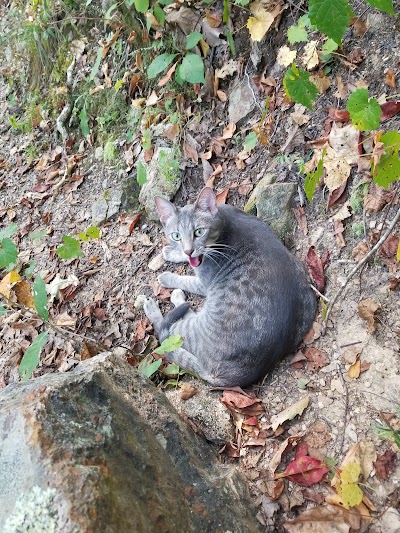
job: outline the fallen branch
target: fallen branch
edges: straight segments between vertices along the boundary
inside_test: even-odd
[[[354,276],[368,261],[379,249],[390,235],[400,218],[400,207],[394,218],[389,226],[386,231],[378,241],[361,261],[358,262],[349,274],[338,291],[334,295],[330,301],[324,321],[322,331],[323,336],[326,332],[328,320],[332,311],[333,307],[344,291],[350,281]]]
[[[62,138],[64,145],[68,138],[68,133],[66,129],[65,125],[71,114],[72,110],[72,104],[68,100],[68,94],[71,90],[73,81],[72,77],[76,62],[75,57],[67,69],[66,83],[67,91],[66,98],[67,100],[65,105],[56,120],[56,124],[57,130],[60,134]]]

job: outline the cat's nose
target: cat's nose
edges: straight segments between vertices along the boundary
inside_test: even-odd
[[[190,257],[194,250],[192,249],[186,249],[185,248],[184,253]]]

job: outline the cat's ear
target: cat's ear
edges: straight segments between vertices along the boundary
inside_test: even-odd
[[[174,205],[166,199],[159,196],[155,196],[154,200],[155,200],[156,207],[162,224],[166,224],[168,220],[176,215],[176,209]]]
[[[214,215],[217,213],[218,209],[214,193],[210,187],[203,188],[198,197],[195,204],[195,208],[205,211],[210,211]]]

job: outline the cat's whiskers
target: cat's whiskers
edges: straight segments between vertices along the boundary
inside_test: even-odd
[[[214,248],[211,248],[211,249],[207,247],[205,250],[211,255],[212,254],[217,254],[225,259],[229,262],[231,262],[233,259],[226,254],[219,250]]]

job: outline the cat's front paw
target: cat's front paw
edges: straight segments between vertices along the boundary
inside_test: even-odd
[[[163,287],[168,288],[177,288],[176,281],[177,275],[171,272],[164,272],[157,277],[158,281]]]
[[[163,248],[162,253],[163,256],[166,261],[177,263],[186,262],[188,262],[188,257],[180,250],[175,249],[170,245],[168,245]]]
[[[150,298],[146,298],[144,302],[143,307],[145,313],[150,322],[153,324],[156,322],[159,317],[160,313],[159,305],[158,304],[154,299]]]

